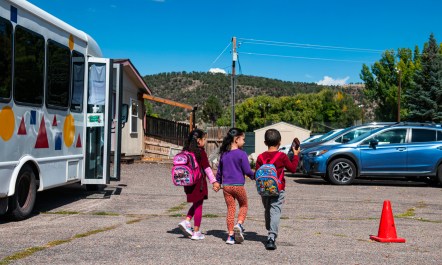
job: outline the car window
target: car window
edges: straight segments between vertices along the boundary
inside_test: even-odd
[[[442,131],[439,131],[438,129],[437,134],[437,141],[442,141]]]
[[[367,128],[362,128],[356,129],[345,134],[335,140],[335,142],[343,143],[344,141],[346,142],[350,141],[359,136],[373,129],[372,127],[365,127]]]
[[[436,141],[436,131],[431,129],[414,129],[413,127],[412,132],[411,142],[425,142]]]
[[[407,129],[403,128],[401,129],[395,129],[384,131],[371,137],[370,137],[361,144],[366,145],[367,145],[372,141],[374,140],[378,142],[378,145],[393,144],[403,143],[405,142],[406,134]]]

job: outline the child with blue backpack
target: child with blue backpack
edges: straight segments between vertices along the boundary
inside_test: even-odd
[[[248,207],[247,193],[244,187],[246,174],[249,178],[254,179],[254,173],[251,169],[246,152],[241,149],[245,143],[245,134],[240,128],[231,128],[224,138],[219,152],[220,154],[220,160],[216,177],[217,181],[223,185],[223,192],[227,208],[227,214],[226,219],[228,235],[226,242],[228,244],[240,243],[244,241],[244,230],[243,225],[247,215]],[[236,225],[234,225],[236,212],[236,201],[238,201],[239,207],[239,211]]]
[[[208,199],[208,190],[206,178],[207,177],[213,186],[213,190],[217,191],[220,189],[220,185],[216,180],[209,163],[207,155],[204,149],[207,137],[206,133],[199,129],[194,129],[189,135],[188,139],[185,144],[183,150],[193,153],[197,161],[196,161],[203,172],[201,172],[203,175],[195,185],[191,186],[185,186],[184,190],[187,197],[187,202],[193,203],[187,214],[186,219],[178,224],[179,227],[185,236],[189,237],[193,240],[199,240],[204,239],[204,235],[200,232],[200,227],[202,219],[202,212],[204,200]],[[193,232],[190,221],[194,218],[194,225]]]
[[[291,162],[286,154],[278,151],[281,140],[281,135],[279,131],[275,129],[270,129],[265,132],[265,143],[268,148],[268,150],[259,155],[256,162],[256,168],[257,174],[261,165],[272,163],[276,168],[276,174],[279,180],[278,189],[280,193],[276,196],[262,196],[262,202],[265,209],[265,223],[268,234],[267,242],[265,246],[267,250],[275,250],[276,246],[275,242],[278,235],[278,230],[282,211],[282,207],[285,201],[285,185],[284,168],[293,173],[295,173],[298,165],[299,159],[300,148],[296,149],[292,147],[294,154],[293,160]]]

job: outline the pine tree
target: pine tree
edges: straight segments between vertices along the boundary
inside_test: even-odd
[[[406,96],[408,100],[409,115],[408,116],[409,120],[421,122],[429,121],[438,122],[442,122],[442,56],[439,52],[440,48],[433,34],[431,34],[428,43],[425,44],[422,55],[420,59],[421,67],[417,69],[413,78],[413,83],[411,88],[407,92]]]

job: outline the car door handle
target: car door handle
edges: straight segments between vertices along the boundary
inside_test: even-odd
[[[404,147],[400,147],[396,149],[399,151],[404,151],[407,149]]]

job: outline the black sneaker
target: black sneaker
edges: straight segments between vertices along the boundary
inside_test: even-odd
[[[274,239],[268,239],[268,240],[265,247],[266,247],[267,250],[275,250],[277,248],[275,243]]]

